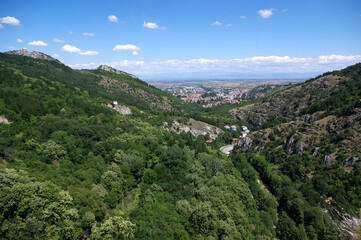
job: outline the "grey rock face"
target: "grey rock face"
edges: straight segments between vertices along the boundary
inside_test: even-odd
[[[298,155],[300,158],[303,154],[304,144],[303,142],[298,142],[298,144],[297,144],[295,152],[297,156]]]
[[[319,147],[315,147],[315,148],[312,155],[315,156],[317,156],[318,152],[318,151],[320,148]]]
[[[343,167],[348,168],[353,167],[356,162],[357,161],[360,159],[353,157],[348,159],[343,163]]]
[[[113,109],[115,109],[117,111],[122,115],[128,115],[132,114],[131,109],[128,107],[120,105],[116,105]]]
[[[237,145],[241,147],[241,148],[250,149],[252,144],[252,140],[248,137],[243,137],[245,138],[241,138],[238,142]]]
[[[333,153],[329,155],[325,155],[324,159],[324,163],[329,166],[334,165],[336,162],[336,155],[337,154]]]
[[[114,105],[107,103],[109,104],[104,105],[107,106],[107,107],[115,110],[122,115],[131,115],[132,113],[131,109],[128,107],[120,105],[118,105],[112,106]]]
[[[307,114],[305,115],[300,116],[299,120],[307,123],[311,123],[313,121],[317,119],[316,117],[312,115]]]
[[[10,51],[6,52],[7,54],[18,55],[30,57],[36,59],[42,59],[46,60],[57,61],[57,60],[47,55],[33,50],[27,49],[20,49],[22,50],[18,50]]]
[[[118,74],[127,76],[132,78],[137,79],[137,77],[131,74],[115,69],[107,65],[102,65],[97,68],[103,70],[110,72]]]

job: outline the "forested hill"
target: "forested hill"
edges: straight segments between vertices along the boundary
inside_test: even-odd
[[[89,93],[91,97],[109,99],[128,106],[133,106],[139,109],[145,110],[156,109],[154,110],[174,111],[180,107],[180,100],[150,85],[130,74],[126,74],[120,71],[115,71],[110,67],[101,66],[96,70],[74,70],[47,55],[33,51],[22,49],[24,50],[12,51],[4,53],[0,53],[0,62],[2,69],[9,69],[14,70],[29,78],[42,78],[54,82],[62,83],[70,87],[76,87]]]
[[[218,144],[241,133],[229,130],[221,131],[219,137],[212,143],[205,145],[210,136],[193,136],[190,132],[177,134],[167,131],[164,122],[186,122],[191,115],[209,121],[242,124],[230,115],[221,116],[234,106],[222,106],[202,112],[195,106],[181,105],[179,100],[151,86],[132,75],[103,65],[95,70],[73,70],[48,56],[31,51],[25,51],[28,56],[0,53],[0,239],[255,239],[338,239],[350,236],[344,229],[354,227],[348,223],[358,221],[356,210],[361,207],[361,165],[356,160],[347,167],[338,160],[331,164],[324,164],[323,156],[337,150],[337,159],[343,159],[352,147],[344,148],[339,144],[350,139],[349,131],[328,140],[334,134],[332,124],[329,125],[329,135],[323,134],[317,154],[313,155],[311,148],[304,148],[303,155],[286,152],[276,128],[293,129],[279,124],[286,124],[299,114],[313,114],[311,108],[303,113],[298,112],[279,122],[274,121],[271,129],[260,126],[254,128],[248,136],[254,138],[250,148],[236,147],[234,153],[228,156],[220,152]],[[339,89],[348,89],[316,100],[314,104],[339,96],[347,102],[360,97],[359,90],[349,93],[349,89],[358,89],[359,74],[358,66],[340,72],[352,72],[351,86],[338,82]],[[356,105],[339,112],[340,107],[328,108],[335,102],[330,100],[315,110],[324,117],[332,116],[336,119],[358,115]],[[255,136],[265,130],[273,131],[274,135]],[[355,135],[358,125],[350,123],[350,132]],[[261,148],[255,148],[257,143],[264,144]],[[192,127],[200,122],[192,120]],[[302,132],[300,128],[291,133]]]

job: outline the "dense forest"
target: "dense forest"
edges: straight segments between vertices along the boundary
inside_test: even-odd
[[[264,141],[264,149],[235,147],[234,152],[228,156],[219,151],[220,146],[240,132],[223,132],[213,144],[204,144],[209,136],[193,136],[190,132],[178,134],[165,130],[161,124],[177,119],[181,121],[191,118],[221,127],[225,124],[247,125],[251,130],[260,131],[289,121],[273,121],[270,125],[254,126],[245,120],[240,121],[229,113],[233,106],[220,106],[213,109],[203,109],[195,104],[188,104],[135,78],[102,70],[74,70],[56,61],[32,58],[0,53],[0,115],[3,121],[0,126],[0,239],[229,239],[357,239],[360,235],[361,181],[360,146],[353,146],[339,150],[336,164],[324,164],[324,156],[332,153],[334,149],[343,147],[339,144],[352,134],[361,134],[352,128],[352,123],[342,132],[336,131],[317,142],[320,154],[314,155],[311,148],[305,149],[302,155],[285,152],[277,133],[269,134],[265,141],[262,136],[254,135],[253,142]],[[298,114],[311,114],[322,111],[323,117],[359,116],[357,100],[361,98],[361,64],[331,74],[347,77],[347,81],[340,82],[337,91],[312,105],[306,107]],[[106,106],[114,101],[133,110],[131,115],[123,115]],[[344,165],[351,148],[355,161],[346,169]],[[246,100],[244,106],[261,102],[259,100]],[[297,129],[290,129],[294,135]]]

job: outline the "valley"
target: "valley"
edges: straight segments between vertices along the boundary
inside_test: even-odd
[[[360,230],[358,210],[361,206],[361,124],[361,64],[356,64],[339,71],[329,72],[303,82],[275,84],[229,82],[205,83],[200,85],[184,83],[162,86],[169,91],[163,91],[128,73],[103,65],[95,69],[75,70],[42,53],[28,50],[0,53],[0,238],[5,239],[270,239],[338,239],[345,234],[342,230],[349,221],[355,221],[350,233]],[[232,99],[239,102],[226,102],[207,107],[201,106],[212,101],[205,95],[217,95],[221,102],[235,92],[239,94]],[[179,93],[204,95],[202,101],[183,101]]]

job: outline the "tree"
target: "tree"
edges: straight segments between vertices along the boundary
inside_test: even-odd
[[[97,226],[93,227],[91,235],[91,239],[96,240],[101,240],[105,239],[106,240],[110,240],[119,238],[126,239],[130,239],[134,237],[135,227],[136,225],[130,222],[125,220],[121,217],[117,216],[113,216],[106,220],[99,226]]]

